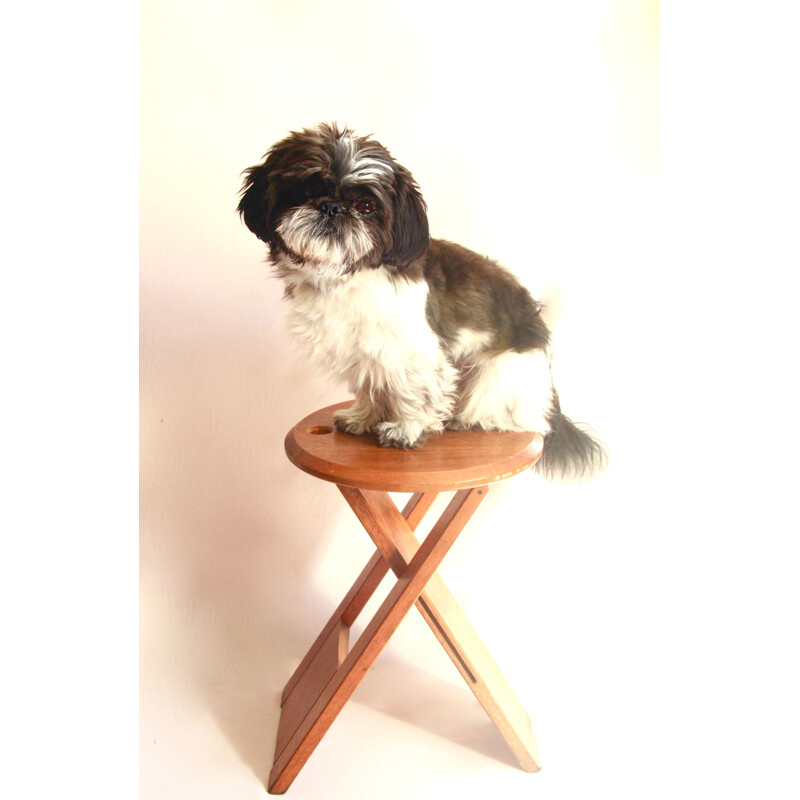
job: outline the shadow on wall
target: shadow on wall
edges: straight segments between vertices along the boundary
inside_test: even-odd
[[[279,691],[328,610],[329,598],[314,589],[314,571],[329,544],[324,532],[344,514],[338,492],[299,472],[284,458],[283,441],[286,430],[316,402],[312,389],[298,381],[299,368],[287,343],[265,340],[256,313],[225,326],[194,324],[188,337],[175,319],[203,320],[203,308],[187,309],[182,299],[160,299],[143,309],[141,355],[140,559],[143,645],[162,651],[158,662],[176,673],[173,677],[198,691],[247,763],[263,778],[268,770],[277,724]],[[343,397],[341,391],[319,402],[332,402]],[[166,632],[150,637],[148,630]]]

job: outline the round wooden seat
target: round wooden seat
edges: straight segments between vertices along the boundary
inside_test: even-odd
[[[315,411],[293,427],[284,440],[287,457],[300,469],[320,479],[355,488],[400,492],[422,492],[454,490],[483,485],[503,480],[521,472],[533,465],[542,454],[543,441],[541,434],[531,432],[447,431],[431,438],[418,450],[401,450],[379,447],[368,433],[358,436],[335,431],[333,411],[350,406],[348,401]]]

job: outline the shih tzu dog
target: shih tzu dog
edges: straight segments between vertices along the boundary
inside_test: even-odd
[[[421,447],[428,437],[447,428],[538,432],[544,435],[544,451],[535,468],[547,478],[586,478],[603,469],[606,458],[602,444],[563,415],[550,375],[549,330],[541,317],[541,307],[510,273],[495,262],[452,242],[430,238],[425,203],[413,176],[378,142],[328,124],[290,134],[271,148],[262,163],[247,169],[238,210],[248,228],[269,246],[269,258],[291,304],[289,326],[318,365],[346,381],[356,401],[334,418],[338,431],[372,435],[379,445],[404,449]]]

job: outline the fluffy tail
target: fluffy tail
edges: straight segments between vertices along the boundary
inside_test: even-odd
[[[591,435],[585,427],[572,421],[561,413],[558,397],[554,394],[554,413],[549,417],[550,431],[545,435],[542,455],[534,466],[534,470],[548,480],[570,482],[579,482],[591,479],[606,469],[608,459],[606,451],[602,443]]]

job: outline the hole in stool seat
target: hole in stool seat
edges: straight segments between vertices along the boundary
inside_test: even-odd
[[[319,426],[314,426],[308,429],[308,433],[316,435],[327,434],[333,433],[334,428],[330,426],[318,425]]]

